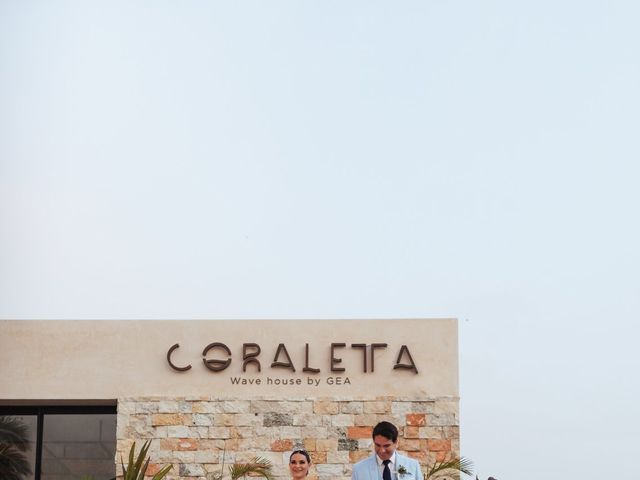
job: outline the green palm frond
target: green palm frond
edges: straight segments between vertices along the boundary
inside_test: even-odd
[[[12,448],[7,444],[0,444],[0,477],[4,480],[21,480],[31,473],[31,468],[23,453]]]
[[[145,475],[151,458],[146,456],[150,446],[150,441],[146,441],[143,445],[136,458],[135,455],[135,441],[132,445],[129,454],[129,461],[127,467],[125,467],[121,456],[121,463],[123,471],[123,480],[144,480]],[[172,467],[172,465],[167,465],[154,475],[153,475],[152,480],[160,480],[165,477]]]
[[[10,416],[0,416],[0,443],[5,444],[11,444],[12,447],[22,452],[26,452],[29,448],[29,427],[18,418]]]
[[[31,467],[25,454],[30,449],[29,436],[29,427],[18,418],[10,416],[0,416],[0,477],[4,480],[21,480],[25,477],[31,474]]]
[[[463,473],[467,475],[472,475],[473,463],[468,459],[462,457],[458,459],[452,459],[447,461],[437,462],[429,468],[424,475],[424,479],[428,480],[435,477],[445,471],[451,470]]]
[[[237,463],[229,467],[230,476],[232,480],[237,480],[242,477],[243,479],[247,475],[263,477],[268,480],[272,480],[273,477],[271,472],[272,464],[269,460],[262,457],[256,456],[248,463]]]

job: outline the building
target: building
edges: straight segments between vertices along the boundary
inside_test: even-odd
[[[25,454],[33,473],[23,478],[41,480],[77,480],[91,474],[94,480],[109,480],[119,473],[121,454],[125,459],[132,443],[150,440],[151,472],[172,463],[169,479],[205,480],[220,472],[223,463],[246,462],[257,455],[271,460],[276,477],[288,478],[288,456],[292,449],[303,446],[311,455],[313,462],[310,479],[349,479],[351,464],[371,454],[371,430],[378,421],[389,420],[400,429],[399,450],[424,464],[459,456],[459,416],[457,322],[451,319],[399,320],[201,321],[0,321],[0,414],[4,421],[25,424],[31,447]]]

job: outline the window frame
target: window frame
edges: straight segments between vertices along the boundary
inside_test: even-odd
[[[37,418],[37,426],[36,445],[34,475],[34,480],[41,480],[41,472],[43,441],[43,435],[44,415],[72,414],[76,415],[107,414],[112,414],[117,415],[117,405],[28,405],[14,406],[0,405],[0,415],[4,416],[13,415],[35,415]]]

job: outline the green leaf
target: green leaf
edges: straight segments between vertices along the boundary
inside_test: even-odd
[[[229,467],[229,471],[231,476],[231,480],[237,480],[242,477],[243,479],[246,475],[261,476],[268,480],[272,480],[273,476],[271,472],[272,464],[269,460],[262,457],[255,457],[248,463],[237,463]]]
[[[429,468],[424,475],[424,479],[427,480],[434,478],[446,471],[452,470],[460,472],[470,476],[473,469],[473,463],[468,459],[462,457],[458,459],[455,458],[447,461],[437,462]]]
[[[146,440],[137,456],[135,454],[135,441],[132,445],[129,454],[129,461],[127,467],[125,467],[121,457],[121,463],[123,471],[123,480],[144,480],[145,474],[150,463],[150,459],[147,455],[151,442]],[[172,469],[172,465],[167,465],[152,477],[153,480],[161,480]]]
[[[168,472],[172,469],[172,465],[167,465],[152,477],[152,480],[160,480],[168,474]]]

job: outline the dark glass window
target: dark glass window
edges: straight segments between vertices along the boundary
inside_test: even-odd
[[[94,480],[110,480],[115,478],[116,418],[116,407],[68,407],[0,407],[0,480],[79,480],[87,478]],[[7,457],[6,452],[12,453]]]
[[[34,480],[34,476],[36,460],[37,426],[37,415],[0,415],[0,479],[7,480]]]

